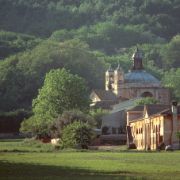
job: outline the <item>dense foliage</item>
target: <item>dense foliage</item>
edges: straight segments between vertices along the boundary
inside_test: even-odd
[[[89,144],[90,144],[92,137],[92,130],[88,124],[78,121],[76,121],[69,125],[68,125],[63,129],[62,136],[63,147],[66,148],[70,148],[68,147],[75,148],[83,148],[87,149]]]
[[[61,70],[59,69],[55,70],[51,70],[46,76],[43,87],[39,90],[39,93],[36,99],[33,100],[33,110],[34,116],[29,119],[29,123],[27,119],[25,124],[22,125],[22,131],[26,131],[26,129],[30,129],[28,131],[34,132],[35,134],[40,133],[45,133],[49,134],[49,126],[54,123],[55,119],[65,111],[73,109],[79,109],[83,111],[87,110],[89,106],[89,102],[88,93],[84,79],[80,78],[79,76],[70,74],[69,72],[64,69]]]
[[[180,68],[176,68],[178,69],[172,69],[168,72],[165,73],[165,75],[163,79],[164,85],[172,90],[172,94],[174,99],[176,99],[180,100]]]
[[[107,115],[108,113],[108,111],[107,110],[99,109],[92,109],[91,111],[90,109],[90,114],[96,123],[96,127],[99,129],[101,129],[102,124],[102,120],[103,116]]]
[[[50,131],[51,137],[53,137],[58,138],[62,136],[62,131],[64,127],[68,126],[68,125],[77,121],[84,123],[86,123],[90,125],[91,127],[95,127],[96,123],[93,118],[85,113],[81,112],[83,111],[75,110],[71,110],[69,111],[65,111],[60,115],[58,117],[50,127]]]
[[[22,52],[26,50],[30,50],[42,41],[40,39],[33,36],[21,34],[11,32],[1,31],[0,32],[0,60],[5,58],[11,55],[15,54],[19,52]]]
[[[51,69],[66,68],[73,74],[77,74],[85,79],[90,90],[93,88],[104,88],[103,84],[104,72],[108,63],[112,64],[112,67],[116,67],[119,61],[125,72],[131,68],[131,57],[137,43],[144,53],[144,65],[147,71],[148,71],[158,78],[163,80],[164,85],[172,89],[174,98],[179,98],[178,78],[180,77],[179,67],[180,47],[180,9],[180,4],[179,0],[113,0],[109,1],[105,0],[10,0],[0,0],[0,80],[0,111],[12,111],[23,108],[26,109],[31,109],[32,99],[38,96],[38,90],[42,87],[46,75]]]
[[[83,79],[76,75],[73,75],[64,69],[61,70],[59,69],[55,70],[51,70],[46,76],[43,87],[39,90],[39,93],[36,99],[33,100],[33,112],[34,112],[36,116],[40,116],[45,120],[49,120],[52,118],[57,118],[59,114],[61,114],[66,110],[76,109],[85,110],[89,107],[89,103],[88,92],[86,86],[86,85]]]
[[[20,32],[37,35],[44,36],[48,36],[54,31],[60,29],[71,29],[78,28],[82,26],[88,26],[94,24],[98,22],[105,22],[110,21],[117,24],[124,25],[130,25],[132,29],[135,24],[138,28],[143,28],[144,31],[148,31],[156,35],[164,38],[169,39],[173,36],[179,32],[179,28],[180,8],[178,0],[145,0],[147,1],[141,0],[113,0],[109,1],[99,0],[67,0],[30,0],[0,0],[0,27],[5,30],[13,30],[16,32]]]
[[[61,43],[50,41],[45,41],[32,50],[22,54],[15,55],[10,57],[4,61],[0,62],[0,107],[1,111],[9,111],[14,109],[25,108],[30,108],[32,101],[38,94],[38,89],[42,87],[46,73],[47,73],[52,69],[64,68],[68,69],[72,74],[77,74],[85,79],[89,88],[97,88],[102,87],[103,83],[103,76],[105,69],[105,65],[101,59],[99,59],[91,52],[86,44],[77,40],[72,40]]]
[[[153,104],[157,104],[158,102],[155,98],[151,97],[146,97],[144,98],[143,98],[136,100],[135,104],[136,102],[136,105],[144,105]]]

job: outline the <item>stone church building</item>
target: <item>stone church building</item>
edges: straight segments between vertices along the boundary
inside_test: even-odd
[[[145,71],[143,65],[143,63],[142,58],[143,60],[142,52],[137,48],[132,57],[133,63],[133,65],[131,69],[128,73],[124,73],[123,69],[118,65],[117,69],[114,70],[110,67],[106,72],[105,77],[105,90],[107,91],[111,91],[120,99],[133,99],[139,97],[153,97],[158,100],[160,104],[169,104],[170,100],[170,93],[168,89],[163,87],[160,81],[152,75]]]

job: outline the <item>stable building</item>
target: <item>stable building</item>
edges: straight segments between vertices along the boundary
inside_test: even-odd
[[[177,102],[173,102],[172,107],[165,105],[152,105],[138,106],[127,111],[127,143],[129,147],[133,144],[135,145],[138,150],[155,150],[159,148],[163,143],[165,147],[169,145],[174,149],[178,149],[179,147],[179,140],[177,137],[177,132],[180,132],[180,106],[177,106]]]

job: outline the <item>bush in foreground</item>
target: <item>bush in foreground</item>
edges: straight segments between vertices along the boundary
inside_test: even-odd
[[[88,124],[82,122],[76,121],[71,124],[67,125],[63,130],[62,137],[63,147],[66,148],[71,148],[78,147],[80,148],[87,149],[90,142],[92,138],[92,130]]]

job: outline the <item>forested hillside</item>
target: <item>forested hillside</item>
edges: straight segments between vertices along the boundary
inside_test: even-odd
[[[75,29],[79,28],[83,26],[88,26],[96,24],[99,22],[111,22],[118,25],[124,26],[129,25],[132,30],[135,28],[132,26],[136,26],[136,29],[143,30],[166,39],[170,39],[170,38],[178,33],[180,28],[179,23],[180,11],[179,0],[107,0],[0,0],[0,16],[1,28],[6,30],[25,33],[47,37],[51,35],[53,31],[61,29]]]
[[[103,88],[104,72],[110,63],[114,68],[119,61],[121,65],[126,71],[131,68],[131,56],[136,46],[143,50],[144,56],[144,64],[147,70],[163,81],[164,85],[170,87],[172,90],[174,98],[180,99],[180,34],[180,0],[0,0],[0,99],[0,111],[11,111],[23,108],[27,109],[31,109],[32,100],[37,96],[38,89],[41,88],[46,74],[50,70],[64,67],[72,73],[83,77],[87,82],[89,90],[93,88]]]

